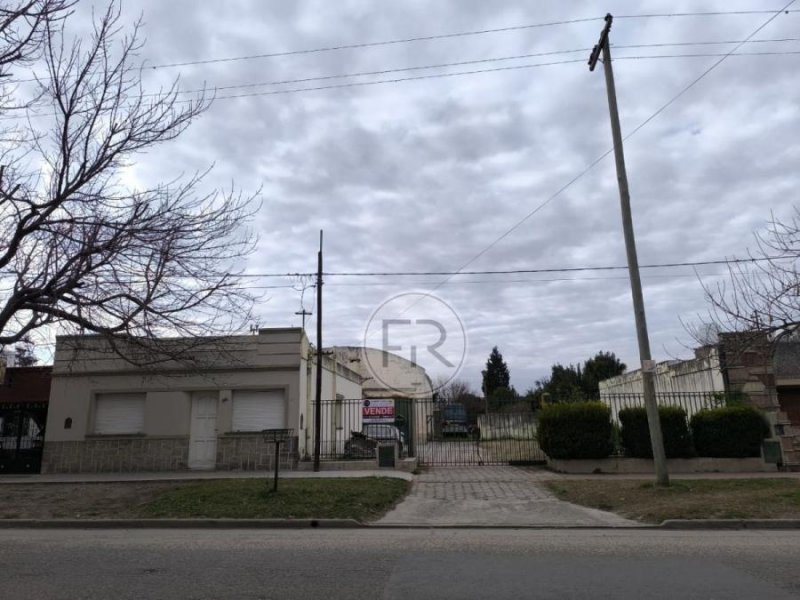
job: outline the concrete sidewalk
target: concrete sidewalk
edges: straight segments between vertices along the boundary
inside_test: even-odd
[[[562,478],[557,474],[534,468],[504,467],[466,467],[433,469],[416,477],[409,495],[375,524],[382,526],[479,527],[486,526],[517,527],[638,527],[640,523],[626,519],[615,514],[576,505],[561,501],[541,485],[542,481]]]
[[[0,477],[0,486],[7,484],[32,484],[59,483],[64,484],[91,483],[138,482],[183,481],[233,479],[271,479],[275,472],[255,471],[184,471],[178,472],[103,473],[13,475]],[[345,478],[386,477],[402,479],[410,481],[415,477],[411,473],[389,469],[376,469],[370,470],[336,471],[281,471],[279,475],[280,479]]]

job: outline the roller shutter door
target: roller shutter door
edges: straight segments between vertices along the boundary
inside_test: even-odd
[[[285,400],[283,391],[278,390],[268,391],[236,390],[233,394],[233,420],[232,431],[252,432],[285,427]]]

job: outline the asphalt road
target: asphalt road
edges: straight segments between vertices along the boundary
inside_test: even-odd
[[[0,530],[0,597],[28,599],[206,599],[210,598],[335,600],[453,598],[521,599],[525,598],[776,599],[800,597],[800,535],[796,532],[689,532],[630,530],[374,530]]]

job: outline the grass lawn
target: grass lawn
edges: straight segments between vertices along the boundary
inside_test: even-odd
[[[372,477],[355,479],[294,479],[280,481],[277,493],[272,492],[271,483],[256,479],[230,480],[212,480],[182,485],[162,492],[150,501],[139,507],[139,516],[153,518],[350,518],[367,522],[381,516],[406,495],[411,483],[402,479]]]
[[[673,480],[670,488],[659,488],[648,482],[632,480],[573,480],[547,482],[548,487],[561,499],[577,504],[617,513],[630,518],[651,523],[659,523],[667,519],[695,519],[782,518],[800,518],[800,479],[729,479],[687,480]]]
[[[230,479],[184,482],[175,481],[54,484],[49,483],[0,485],[0,519],[27,519],[194,518],[352,518],[365,521],[377,518],[404,497],[411,484],[404,479],[380,478],[326,479],[288,479],[280,481],[277,494],[271,492],[272,479]]]

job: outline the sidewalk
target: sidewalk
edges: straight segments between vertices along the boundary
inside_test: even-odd
[[[275,472],[257,471],[182,471],[178,472],[102,473],[62,474],[41,474],[0,476],[0,486],[7,484],[35,484],[58,483],[65,484],[90,483],[137,482],[184,481],[231,479],[272,479]],[[389,469],[375,469],[373,470],[336,471],[281,471],[278,475],[282,479],[345,478],[388,477],[411,481],[414,477],[411,473]]]

